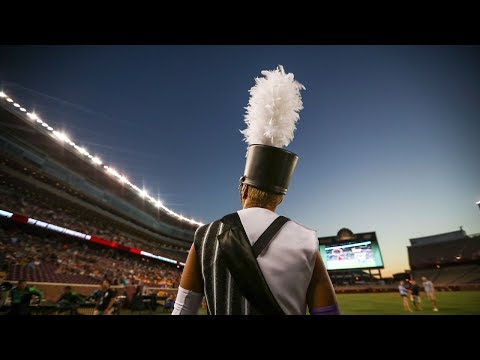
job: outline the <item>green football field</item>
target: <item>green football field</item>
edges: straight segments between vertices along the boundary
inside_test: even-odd
[[[402,300],[399,294],[395,292],[385,293],[338,294],[337,298],[342,315],[405,315],[409,316],[416,315],[480,315],[480,291],[451,291],[447,292],[437,292],[437,303],[439,310],[438,312],[433,312],[432,307],[426,298],[424,293],[421,293],[423,311],[404,312],[403,307]],[[158,309],[154,314],[163,315],[169,314]],[[206,310],[200,310],[199,314],[205,315]],[[125,310],[124,314],[128,314],[129,310]],[[411,302],[410,305],[413,311],[413,305]],[[152,313],[147,314],[152,315]]]
[[[471,315],[473,314],[480,315],[480,291],[450,291],[446,292],[436,292],[437,300],[438,312],[433,312],[431,304],[426,298],[425,294],[421,292],[422,304],[423,311],[415,311],[411,313],[404,311],[401,296],[397,293],[380,293],[348,294],[338,294],[337,297],[340,309],[342,314],[349,315],[414,315],[418,314],[427,315]],[[410,301],[410,306],[413,311],[413,305]]]

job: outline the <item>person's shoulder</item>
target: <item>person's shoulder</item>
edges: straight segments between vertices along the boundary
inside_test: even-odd
[[[207,223],[209,224],[205,224],[198,227],[195,232],[195,236],[197,236],[197,234],[204,233],[208,227],[209,227],[211,223]]]
[[[217,219],[213,221],[202,225],[198,227],[196,231],[204,231],[208,229],[210,227],[221,221],[221,219]]]
[[[302,241],[304,244],[312,249],[318,249],[318,241],[317,234],[316,230],[306,226],[294,220],[291,220],[286,224],[287,232],[296,237],[303,240]]]
[[[300,223],[295,220],[291,220],[286,224],[286,228],[284,234],[286,237],[291,239],[294,238],[296,239],[296,243],[303,249],[313,256],[313,255],[317,253],[319,244],[317,235],[316,230],[306,226]]]
[[[295,220],[291,219],[290,218],[290,223],[294,226],[299,230],[310,232],[314,234],[316,237],[316,230],[305,225]]]
[[[202,225],[197,228],[195,232],[195,238],[202,237],[207,231],[213,227],[217,227],[220,224],[221,220],[222,219],[218,219],[206,224],[204,224]]]

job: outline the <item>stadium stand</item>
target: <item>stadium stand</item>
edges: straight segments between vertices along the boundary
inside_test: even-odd
[[[168,209],[153,205],[151,199],[140,196],[139,192],[113,176],[106,166],[100,166],[74,148],[54,137],[52,133],[16,109],[12,110],[0,104],[0,208],[5,214],[12,213],[90,235],[100,241],[113,242],[114,248],[31,225],[17,222],[12,218],[0,216],[0,270],[7,272],[6,280],[15,281],[23,278],[44,288],[55,287],[48,291],[55,295],[64,284],[75,284],[85,291],[98,285],[105,278],[109,278],[115,285],[129,287],[138,285],[165,290],[167,294],[178,286],[181,268],[193,240],[193,234],[200,223],[180,216]],[[124,247],[139,250],[133,253],[126,252]],[[161,261],[160,257],[169,258],[172,263]]]
[[[111,279],[114,285],[137,285],[141,284],[159,287],[177,287],[179,280],[180,270],[174,265],[109,248],[61,234],[54,233],[42,228],[36,228],[29,225],[16,223],[6,219],[0,219],[0,243],[2,252],[6,253],[5,263],[8,270],[6,279],[16,281],[22,278],[34,282],[89,284],[100,284],[102,279],[107,278]]]
[[[73,230],[96,235],[116,242],[126,246],[139,248],[184,262],[186,250],[168,245],[163,245],[157,241],[156,242],[143,235],[132,232],[127,226],[99,217],[96,213],[64,200],[42,189],[33,188],[4,173],[0,170],[0,194],[2,194],[0,201],[0,208],[20,214],[29,214],[33,218],[69,228]],[[158,246],[151,246],[152,242]]]
[[[173,256],[182,261],[186,255],[186,245],[173,245],[166,243],[166,237],[147,230],[97,206],[96,202],[64,183],[40,172],[40,170],[20,160],[12,158],[2,153],[2,158],[0,162],[0,208],[35,218],[44,221],[55,223],[78,231],[87,232],[110,239],[128,246],[125,236],[119,234],[118,230],[129,233],[128,238],[136,240],[129,244],[141,243],[147,251],[156,250],[149,245],[156,243],[158,248],[162,248],[165,255]]]
[[[468,236],[464,230],[457,231],[420,238],[410,239],[411,244],[408,248],[409,261],[413,276],[416,280],[424,275],[438,285],[443,285],[447,286],[454,285],[480,284],[480,234],[476,234]]]

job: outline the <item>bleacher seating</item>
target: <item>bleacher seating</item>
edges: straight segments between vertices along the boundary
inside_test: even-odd
[[[44,189],[33,187],[21,179],[2,169],[0,163],[0,205],[1,209],[28,216],[84,233],[102,237],[126,246],[140,248],[146,251],[181,261],[186,261],[187,249],[159,243],[157,239],[148,238],[145,234],[141,234],[123,224],[114,222],[109,219],[103,218],[93,211],[81,207],[77,204],[65,200],[53,192],[49,192]],[[9,166],[17,163],[14,161],[8,161]],[[4,166],[6,160],[2,160]],[[34,170],[29,172],[33,174]]]
[[[59,268],[52,264],[41,264],[32,268],[27,266],[17,265],[13,265],[9,268],[8,275],[8,279],[11,281],[17,281],[21,279],[26,279],[31,282],[67,283],[84,284],[101,284],[101,280],[84,275],[70,274],[62,274],[55,271]]]
[[[413,271],[413,275],[415,279],[419,279],[423,276],[425,276],[437,285],[460,285],[480,283],[480,264],[467,264],[465,265],[441,266],[440,268],[418,269]]]
[[[419,279],[423,276],[425,276],[439,286],[465,285],[480,283],[480,235],[478,234],[468,236],[465,232],[458,231],[457,238],[435,242],[430,241],[426,244],[415,244],[408,247],[408,252],[410,264],[414,278]],[[440,239],[443,234],[437,235]]]

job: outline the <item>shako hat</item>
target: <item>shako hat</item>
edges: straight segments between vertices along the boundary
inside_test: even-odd
[[[282,149],[292,141],[294,136],[295,125],[299,118],[299,111],[304,108],[299,90],[305,90],[304,86],[295,80],[293,73],[287,73],[280,64],[274,71],[262,71],[263,78],[256,78],[256,84],[249,90],[250,94],[249,104],[246,108],[245,122],[248,127],[240,132],[245,135],[245,140],[249,145],[247,150],[244,174],[240,179],[240,183],[245,183],[266,192],[283,195],[287,193],[289,184],[299,158],[295,153]]]

